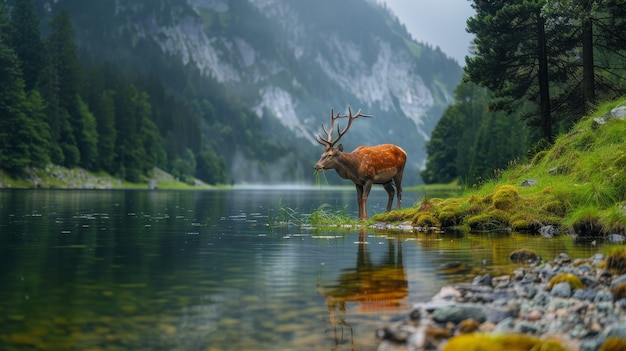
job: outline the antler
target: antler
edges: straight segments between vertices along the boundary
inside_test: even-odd
[[[352,123],[356,118],[361,117],[371,118],[371,115],[366,115],[361,113],[361,109],[360,108],[354,116],[352,113],[351,107],[348,107],[349,116],[341,115],[338,113],[334,116],[334,109],[331,108],[330,125],[330,130],[326,130],[323,121],[322,126],[323,130],[326,134],[327,138],[326,140],[322,139],[322,135],[318,135],[316,139],[319,143],[327,147],[333,147],[349,129]],[[333,131],[334,133],[335,121],[340,118],[349,118],[348,122],[345,128],[340,131],[338,129],[338,137],[333,140],[332,137]]]

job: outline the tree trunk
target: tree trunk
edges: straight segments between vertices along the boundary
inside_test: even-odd
[[[582,30],[582,53],[583,75],[583,100],[585,113],[588,113],[591,107],[596,103],[595,86],[594,58],[593,55],[593,24],[591,18],[587,16],[587,17],[583,19]],[[591,4],[589,0],[585,1],[585,10],[589,9]]]
[[[543,138],[550,142],[553,142],[552,132],[551,109],[550,101],[549,84],[548,61],[547,46],[545,28],[545,21],[540,12],[536,12],[537,17],[538,59],[539,67],[538,76],[539,88],[540,122]]]

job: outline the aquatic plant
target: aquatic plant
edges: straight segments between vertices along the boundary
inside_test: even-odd
[[[316,184],[321,187],[323,185],[328,185],[329,183],[325,173],[324,170],[315,170],[314,172]],[[323,177],[323,182],[322,180]]]
[[[297,226],[303,225],[308,223],[307,217],[301,213],[296,209],[290,207],[282,203],[282,199],[279,199],[278,205],[275,211],[272,209],[268,209],[268,225],[270,228],[277,227],[283,227],[296,225]]]
[[[324,203],[311,213],[309,217],[310,223],[316,225],[326,225],[349,224],[354,224],[358,222],[357,218],[353,217],[346,213],[347,205],[340,206],[336,204],[335,206],[329,205],[331,204]]]

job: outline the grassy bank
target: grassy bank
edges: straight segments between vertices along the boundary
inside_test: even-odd
[[[0,188],[26,188],[75,189],[147,189],[154,187],[160,189],[183,190],[202,189],[215,188],[199,181],[194,184],[189,184],[180,181],[168,173],[156,168],[142,182],[131,182],[125,181],[102,172],[98,173],[89,172],[83,169],[79,168],[70,169],[55,165],[50,164],[44,169],[26,169],[22,175],[18,176],[12,176],[0,171]]]
[[[595,237],[613,233],[625,233],[626,227],[626,120],[617,118],[607,118],[613,108],[626,104],[626,100],[603,104],[594,115],[583,118],[569,133],[559,136],[551,148],[540,152],[527,164],[514,164],[478,188],[469,190],[459,197],[433,197],[427,198],[414,207],[374,216],[372,221],[399,222],[411,221],[414,226],[431,227],[462,227],[474,230],[489,230],[510,229],[523,232],[536,232],[548,226],[581,236]]]

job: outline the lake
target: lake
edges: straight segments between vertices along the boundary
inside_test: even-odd
[[[0,190],[0,350],[376,350],[375,330],[389,321],[407,316],[413,303],[430,298],[443,286],[482,274],[504,274],[516,267],[507,260],[511,250],[524,247],[533,249],[549,260],[564,251],[573,257],[589,257],[602,248],[575,244],[568,236],[549,239],[512,233],[421,233],[354,228],[312,227],[306,216],[323,204],[358,217],[354,189],[306,189],[286,187],[199,191],[19,190]],[[383,212],[387,193],[376,189],[369,197],[368,214]],[[406,207],[416,203],[424,194],[406,191],[402,200]]]

